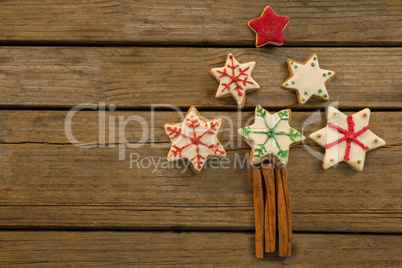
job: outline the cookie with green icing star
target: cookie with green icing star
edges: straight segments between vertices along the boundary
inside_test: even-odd
[[[271,114],[259,105],[255,108],[255,120],[253,124],[239,129],[238,132],[245,141],[247,143],[252,147],[250,158],[250,163],[253,165],[261,163],[264,159],[270,159],[277,164],[281,166],[286,166],[288,162],[289,152],[289,148],[305,139],[303,135],[288,124],[291,116],[291,109],[282,110],[274,114]],[[270,158],[274,155],[273,159]]]
[[[298,97],[298,101],[300,105],[304,104],[312,97],[327,101],[329,100],[329,95],[327,91],[326,86],[329,82],[335,75],[335,71],[322,69],[319,67],[318,58],[317,54],[314,53],[303,63],[298,62],[291,59],[287,59],[288,68],[290,73],[290,77],[281,85],[282,88],[296,92]]]

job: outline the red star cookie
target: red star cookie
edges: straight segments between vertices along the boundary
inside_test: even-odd
[[[267,6],[260,17],[248,22],[248,26],[257,34],[256,41],[256,47],[260,47],[269,43],[277,45],[282,45],[284,41],[283,32],[284,28],[285,28],[289,21],[289,17],[279,16],[275,14],[271,7]]]

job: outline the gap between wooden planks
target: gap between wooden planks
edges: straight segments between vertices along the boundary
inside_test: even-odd
[[[206,169],[196,176],[190,170],[184,171],[181,163],[178,168],[163,169],[159,166],[154,171],[136,167],[130,169],[129,160],[118,161],[118,148],[104,148],[82,149],[69,144],[65,137],[64,126],[65,111],[0,111],[0,141],[0,186],[2,198],[0,202],[1,228],[112,228],[131,229],[154,228],[185,229],[252,230],[253,224],[251,170],[241,167],[225,169]],[[368,153],[364,172],[354,172],[345,163],[326,171],[321,170],[321,161],[311,156],[302,145],[293,148],[290,154],[289,173],[289,185],[292,204],[294,231],[308,231],[401,232],[399,221],[401,214],[399,185],[402,172],[400,164],[402,160],[400,139],[396,131],[402,127],[401,113],[387,112],[373,112],[370,121],[371,129],[388,142],[387,146]],[[151,148],[149,143],[138,149],[127,149],[127,154],[132,153],[163,160],[166,156],[170,143],[162,128],[164,122],[180,122],[180,116],[174,112],[158,112],[154,130],[155,140],[162,148]],[[99,131],[97,112],[79,112],[73,121],[73,131],[78,139],[87,142],[97,141]],[[228,157],[232,164],[238,154],[243,161],[250,149],[242,142],[240,147],[233,141],[227,144]],[[302,130],[302,123],[310,116],[311,112],[293,112],[290,124],[298,130]],[[138,141],[138,124],[128,124],[126,131],[128,140],[132,142]],[[306,135],[325,125],[324,113],[317,113],[322,118],[304,130]],[[211,118],[218,115],[233,119],[237,117],[236,112],[203,112],[204,117]],[[115,112],[114,116],[140,115],[149,123],[150,112]],[[219,136],[222,143],[228,142],[230,133],[226,131]],[[242,125],[253,113],[242,113]],[[307,141],[312,149],[323,152],[311,141]],[[236,121],[232,127],[236,131],[239,126]],[[383,124],[384,118],[394,124]]]
[[[271,6],[277,14],[290,17],[290,24],[285,30],[285,45],[298,45],[309,46],[314,45],[345,46],[400,45],[402,41],[402,8],[399,1],[392,0],[379,0],[305,1],[291,0],[287,1],[275,0],[268,1],[260,0],[247,1],[235,0],[214,1],[210,0],[202,1],[191,0],[185,1],[168,1],[146,0],[135,1],[123,0],[74,0],[66,2],[54,1],[26,0],[17,1],[7,0],[0,3],[0,41],[9,41],[34,42],[93,44],[121,44],[207,46],[254,46],[256,36],[247,26],[247,22],[259,16],[267,5]]]
[[[204,265],[246,267],[255,267],[259,266],[280,267],[287,265],[294,267],[326,267],[330,266],[371,267],[398,267],[402,266],[402,260],[400,252],[401,240],[399,236],[389,235],[294,234],[293,244],[294,250],[291,258],[280,258],[273,254],[266,254],[263,260],[255,258],[252,245],[254,237],[252,233],[208,232],[181,233],[159,232],[119,232],[105,231],[101,232],[19,231],[2,231],[0,245],[0,265],[31,265],[40,267],[71,266],[97,266],[101,265],[124,266],[179,266],[190,267]]]
[[[7,107],[13,106],[17,108],[32,106],[40,108],[49,107],[70,107],[83,103],[95,103],[104,102],[126,108],[148,108],[154,104],[168,104],[184,107],[195,105],[206,108],[236,110],[237,106],[232,98],[214,99],[219,83],[208,73],[211,68],[224,66],[227,53],[231,52],[241,62],[257,61],[252,77],[261,85],[262,89],[246,95],[246,109],[252,109],[258,104],[271,109],[285,108],[310,109],[322,108],[328,103],[313,99],[301,107],[297,102],[297,98],[294,92],[280,88],[281,83],[288,78],[289,73],[286,63],[287,58],[303,61],[313,53],[317,53],[321,68],[337,71],[336,77],[327,85],[330,101],[335,101],[341,109],[355,109],[367,107],[384,110],[400,110],[402,106],[402,78],[399,73],[402,68],[402,48],[299,48],[271,47],[262,49],[204,48],[152,48],[146,47],[124,48],[68,47],[2,47],[0,51],[0,106]]]

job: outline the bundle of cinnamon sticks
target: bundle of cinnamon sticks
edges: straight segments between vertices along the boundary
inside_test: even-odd
[[[254,206],[255,216],[255,232],[256,258],[263,258],[264,252],[271,253],[275,252],[276,246],[276,223],[278,223],[278,255],[281,257],[287,257],[291,255],[292,243],[292,225],[289,190],[288,185],[287,172],[286,168],[275,168],[274,164],[266,164],[262,163],[260,168],[253,168],[253,175]]]

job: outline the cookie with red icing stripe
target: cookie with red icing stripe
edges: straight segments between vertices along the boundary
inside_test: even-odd
[[[323,162],[323,168],[327,169],[335,165],[340,162],[344,161],[354,169],[358,171],[362,171],[364,166],[365,156],[367,151],[386,145],[386,142],[369,130],[369,126],[370,110],[367,108],[356,113],[348,116],[331,106],[329,106],[327,110],[327,126],[320,130],[309,135],[309,138],[313,140],[321,146],[325,148],[325,154]]]
[[[246,92],[254,91],[260,89],[260,87],[256,81],[251,77],[252,72],[255,66],[256,62],[251,62],[240,64],[230,52],[227,56],[225,66],[220,68],[214,68],[210,70],[211,75],[220,83],[217,91],[215,97],[216,98],[226,97],[232,95],[235,100],[237,104],[240,108],[244,106],[245,102],[245,98]]]
[[[209,155],[216,156],[226,156],[226,152],[221,144],[218,140],[217,136],[222,128],[224,123],[222,119],[208,120],[202,117],[194,106],[191,106],[183,122],[174,124],[165,124],[164,127],[166,133],[170,138],[172,145],[167,157],[169,161],[172,161],[182,159],[186,159],[190,161],[193,171],[198,174],[202,169]]]

